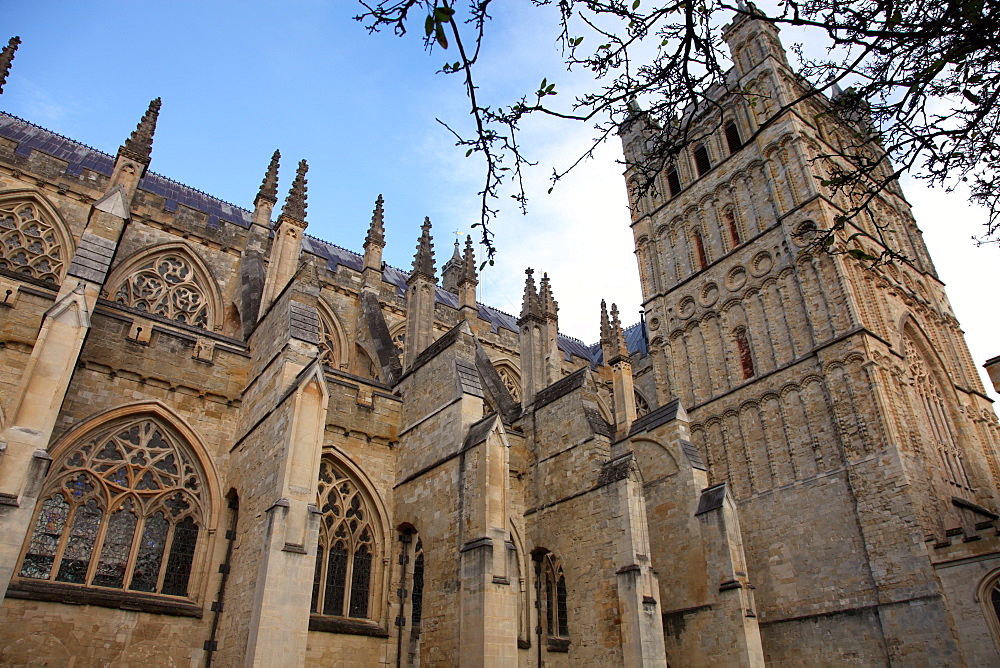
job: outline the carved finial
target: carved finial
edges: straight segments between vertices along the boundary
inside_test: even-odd
[[[135,161],[149,164],[154,134],[158,116],[161,106],[161,98],[156,98],[150,102],[146,112],[131,135],[119,150],[119,155],[124,155]]]
[[[280,151],[276,149],[272,156],[257,196],[257,200],[262,199],[269,200],[273,205],[277,200],[278,171],[279,169]]]
[[[307,201],[307,184],[306,175],[308,168],[307,160],[301,159],[296,170],[296,175],[285,201],[282,211],[282,215],[291,218],[300,222],[305,222],[306,218]]]
[[[549,278],[546,272],[544,273],[540,283],[539,298],[542,314],[547,317],[556,317],[558,310],[558,306],[553,297]]]
[[[431,227],[431,222],[429,217],[425,217],[420,238],[419,237],[413,264],[413,275],[420,274],[434,281],[435,275],[433,245],[432,241],[433,237],[430,235]]]
[[[606,305],[606,301],[602,299],[601,302],[600,338],[600,340],[602,347],[610,343],[611,337],[611,332],[607,307]]]
[[[369,246],[373,244],[383,248],[385,244],[384,233],[384,203],[383,196],[379,194],[376,201],[369,229],[364,243],[364,247],[367,251]]]
[[[13,36],[9,41],[7,46],[0,51],[0,93],[2,93],[6,78],[9,73],[12,61],[14,59],[15,53],[21,41],[18,36]]]
[[[628,351],[625,340],[624,333],[620,320],[617,305],[613,303],[611,309],[610,336],[610,343],[616,357],[628,357]]]
[[[469,283],[478,284],[478,274],[475,259],[475,255],[471,235],[467,235],[465,245],[463,263],[464,261],[464,272],[462,281]]]
[[[534,270],[528,267],[525,271],[527,276],[525,284],[521,316],[521,318],[532,317],[541,317],[541,310],[539,302],[539,297],[535,287],[535,283],[533,277]]]

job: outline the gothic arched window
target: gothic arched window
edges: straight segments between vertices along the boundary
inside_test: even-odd
[[[0,202],[0,268],[52,283],[59,283],[64,269],[67,252],[60,231],[41,211],[39,206],[29,198]]]
[[[641,417],[649,413],[651,409],[647,401],[638,391],[634,391],[636,410],[636,418]]]
[[[411,620],[414,635],[419,633],[422,616],[423,604],[424,572],[425,566],[423,549],[421,540],[418,538],[415,548],[415,554],[412,581],[411,611]]]
[[[333,326],[321,313],[319,320],[320,350],[321,362],[323,365],[332,369],[339,369],[340,359],[340,352],[335,330]]]
[[[318,505],[322,514],[320,525],[311,609],[317,614],[369,619],[372,598],[378,589],[372,586],[374,561],[378,553],[376,527],[371,504],[355,482],[333,464],[331,460],[324,458],[321,463],[318,487]]]
[[[147,257],[137,263],[123,280],[108,292],[112,300],[129,307],[155,314],[180,322],[204,328],[209,328],[213,316],[207,292],[190,259],[183,254],[175,251],[168,251]]]
[[[117,422],[80,442],[54,463],[41,494],[31,535],[18,572],[21,578],[186,597],[197,545],[208,513],[203,471],[188,446],[155,420],[145,417]]]
[[[956,441],[941,385],[913,339],[908,335],[904,335],[904,349],[910,377],[920,403],[918,414],[922,417],[924,438],[938,451],[945,476],[950,483],[965,490],[972,490],[972,484],[965,468],[961,452]]]
[[[544,628],[549,640],[549,649],[559,649],[565,652],[566,646],[565,642],[569,638],[568,607],[566,581],[562,566],[551,553],[544,556],[542,567],[542,582],[541,595],[543,599],[542,608],[545,614],[545,623]]]
[[[504,365],[496,366],[496,370],[502,382],[509,392],[513,400],[517,403],[521,403],[521,390],[519,381],[516,376],[516,372],[513,371],[508,367]]]

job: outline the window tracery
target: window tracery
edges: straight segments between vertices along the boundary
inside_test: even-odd
[[[972,490],[972,484],[964,465],[962,456],[953,432],[942,390],[935,376],[930,370],[928,364],[921,354],[914,340],[910,336],[904,335],[904,347],[910,379],[918,397],[925,427],[922,431],[938,452],[946,479],[952,484],[965,490]]]
[[[508,390],[511,396],[516,403],[521,403],[521,391],[519,383],[514,374],[510,369],[505,366],[498,366],[496,369],[499,376],[504,385]]]
[[[203,473],[192,452],[153,419],[143,418],[119,423],[88,438],[55,463],[44,486],[31,535],[18,574],[22,578],[186,597],[196,549],[207,512]]]
[[[199,278],[190,260],[178,252],[166,252],[148,258],[131,271],[127,277],[110,293],[114,301],[129,307],[163,316],[169,319],[207,329],[211,315],[206,290],[199,282]]]
[[[405,328],[400,328],[391,337],[392,342],[396,349],[398,358],[401,364],[402,364],[405,345],[406,333]]]
[[[370,617],[371,598],[376,588],[372,587],[373,561],[378,552],[375,528],[370,504],[357,485],[328,459],[324,458],[321,464],[318,486],[318,504],[322,514],[320,525],[311,609],[316,614],[357,618]]]
[[[637,391],[634,392],[636,411],[636,418],[641,417],[649,413],[651,409],[645,398]]]
[[[323,314],[321,310],[321,315],[319,319],[320,349],[321,364],[333,369],[339,369],[340,357],[336,333],[332,325]]]
[[[37,204],[29,200],[14,200],[0,203],[0,267],[26,276],[53,283],[59,283],[64,269],[67,251],[55,226],[43,214]]]
[[[565,639],[569,637],[568,620],[568,609],[566,581],[561,564],[549,553],[545,557],[543,567],[543,594],[544,602],[543,607],[546,614],[545,627],[547,635],[551,638]]]

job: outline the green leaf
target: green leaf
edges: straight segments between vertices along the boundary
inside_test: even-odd
[[[449,7],[444,6],[440,6],[435,8],[435,18],[437,22],[445,22],[449,21],[455,12],[455,10]]]
[[[429,37],[435,29],[435,23],[433,15],[427,15],[425,22],[425,36]]]
[[[981,98],[975,93],[967,89],[963,91],[963,96],[965,97],[974,103],[978,104],[981,102]]]
[[[823,245],[828,246],[832,245],[833,244],[835,240],[834,236],[830,233],[823,241]]]
[[[469,149],[468,149],[465,155],[465,157],[469,157],[473,152],[475,150],[471,148]]]
[[[641,0],[634,0],[632,4],[632,11],[637,10],[641,3]]]
[[[447,49],[448,47],[448,43],[445,31],[441,24],[436,24],[436,40],[442,48]]]

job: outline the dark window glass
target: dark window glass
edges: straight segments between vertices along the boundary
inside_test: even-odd
[[[146,520],[132,579],[130,589],[139,591],[150,592],[155,592],[162,561],[169,525],[162,512],[158,512]]]
[[[997,616],[998,620],[1000,620],[1000,582],[992,587],[991,596],[991,601],[994,611]]]
[[[554,621],[555,608],[554,603],[555,594],[550,576],[546,572],[545,579],[546,607],[546,631],[548,635],[552,635],[554,627],[553,621]]]
[[[342,615],[346,584],[347,552],[342,543],[337,543],[329,552],[323,614],[332,615]]]
[[[412,602],[412,623],[415,628],[420,624],[422,617],[422,607],[424,576],[424,556],[421,551],[414,562]]]
[[[668,186],[671,197],[677,196],[681,190],[681,186],[678,173],[676,168],[671,167],[667,173]]]
[[[725,132],[728,148],[731,155],[742,147],[742,141],[740,137],[739,130],[734,122],[730,121],[725,125]]]
[[[57,494],[43,502],[27,552],[19,576],[40,579],[48,579],[52,568],[53,562],[69,513],[69,505],[64,499],[62,494]]]
[[[695,148],[694,153],[695,162],[698,174],[701,176],[708,172],[711,168],[711,164],[708,152],[705,146],[701,145]]]
[[[568,637],[567,603],[567,593],[564,575],[560,574],[557,583],[557,596],[558,626],[559,636],[564,637]]]
[[[362,618],[368,616],[368,609],[372,556],[366,545],[361,545],[355,554],[352,572],[350,607],[350,616]]]
[[[186,596],[199,530],[192,518],[188,517],[175,526],[173,540],[167,564],[162,591],[163,594],[179,596]]]

